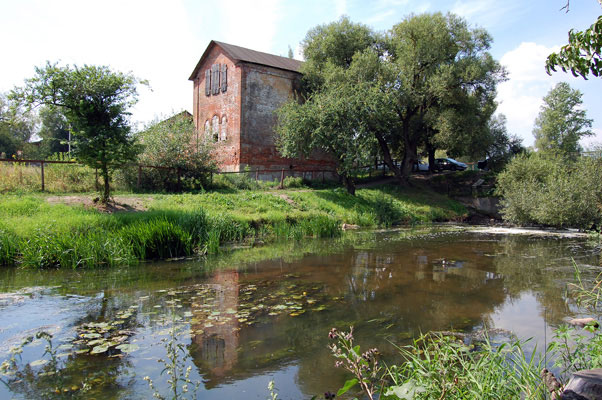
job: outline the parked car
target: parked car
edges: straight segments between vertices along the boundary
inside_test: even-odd
[[[462,171],[467,169],[467,165],[463,163],[450,158],[435,158],[435,164],[434,169],[438,171],[447,170],[455,171],[458,170]]]
[[[417,161],[413,163],[412,171],[417,172],[425,172],[429,171],[429,164],[426,163],[422,161]]]

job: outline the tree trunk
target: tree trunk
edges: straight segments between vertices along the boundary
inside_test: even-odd
[[[110,179],[108,169],[106,166],[102,166],[101,169],[101,173],[103,180],[103,191],[101,195],[101,202],[104,204],[108,203],[110,198]]]
[[[404,145],[404,154],[400,172],[404,182],[409,184],[409,177],[412,170],[413,163],[417,160],[417,147],[415,142],[411,140],[410,131],[409,120],[405,119],[402,123],[402,134]]]
[[[347,175],[343,175],[343,180],[347,190],[349,194],[353,195],[354,197],[356,186],[355,188],[355,183],[352,177],[350,177]]]
[[[381,149],[383,156],[383,161],[390,169],[394,174],[399,181],[401,186],[405,186],[408,182],[402,175],[401,171],[395,164],[392,159],[389,147],[382,135],[378,132],[376,132],[375,135]]]

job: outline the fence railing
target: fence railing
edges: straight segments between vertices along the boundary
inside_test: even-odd
[[[210,176],[210,180],[213,181],[213,175],[244,174],[248,174],[251,178],[254,174],[256,182],[263,176],[270,175],[275,177],[279,175],[280,179],[280,187],[283,187],[285,177],[301,177],[305,179],[320,180],[325,181],[328,175],[336,178],[338,175],[335,169],[285,168],[272,169],[264,168],[259,169],[238,171],[206,171]],[[20,164],[40,168],[40,181],[41,191],[46,191],[45,165],[52,164],[67,164],[84,166],[84,164],[76,161],[60,161],[29,159],[0,159],[0,163],[7,163]],[[137,187],[141,189],[142,183],[142,172],[144,168],[172,171],[176,174],[178,187],[181,189],[181,181],[183,173],[187,171],[185,168],[160,166],[143,164],[127,164],[123,167],[132,167],[137,168]],[[99,187],[98,180],[98,167],[95,170],[95,183],[97,188]]]

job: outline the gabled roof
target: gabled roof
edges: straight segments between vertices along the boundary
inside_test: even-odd
[[[222,48],[225,53],[236,62],[240,61],[252,63],[290,71],[299,72],[302,62],[297,60],[261,52],[238,46],[212,40],[207,47],[188,80],[194,80],[202,64],[212,48],[216,45]]]

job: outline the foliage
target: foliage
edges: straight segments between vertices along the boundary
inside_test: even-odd
[[[592,120],[586,117],[586,111],[581,108],[582,102],[582,93],[571,88],[568,83],[560,82],[544,97],[540,113],[535,122],[533,133],[535,137],[535,145],[540,151],[553,152],[566,156],[573,155],[580,151],[579,140],[584,136],[594,135],[590,129],[592,125]]]
[[[454,398],[471,399],[494,398],[504,399],[511,398],[539,399],[544,392],[539,375],[542,363],[534,357],[528,358],[522,350],[524,343],[517,341],[495,345],[486,338],[482,341],[468,344],[454,337],[436,334],[424,335],[414,340],[413,344],[398,348],[404,360],[400,365],[392,365],[383,370],[377,359],[378,349],[372,349],[361,354],[360,347],[353,344],[353,328],[348,332],[341,332],[333,328],[328,336],[337,342],[330,345],[331,352],[337,360],[334,366],[343,368],[352,374],[353,378],[346,381],[342,388],[337,392],[337,396],[341,396],[359,384],[362,392],[368,399],[433,399]]]
[[[26,80],[24,87],[13,90],[11,98],[31,106],[42,105],[60,107],[73,131],[73,150],[77,159],[92,168],[98,168],[104,183],[100,198],[105,204],[110,198],[110,180],[113,171],[135,158],[138,150],[128,124],[128,109],[137,101],[137,85],[141,82],[132,75],[112,71],[108,66],[68,66],[62,67],[48,62],[45,67],[37,67],[35,77]]]
[[[579,75],[586,79],[590,72],[597,77],[602,76],[602,14],[589,28],[584,31],[575,31],[571,29],[569,32],[568,44],[562,47],[558,53],[553,53],[549,55],[546,61],[546,72],[551,75],[551,71],[555,72],[558,65],[566,73],[569,69],[575,78]]]
[[[351,326],[349,332],[342,332],[333,327],[329,334],[329,338],[337,341],[329,346],[332,354],[337,360],[334,366],[344,368],[354,376],[352,379],[346,381],[342,388],[339,389],[336,395],[340,396],[352,389],[355,386],[359,384],[362,391],[369,399],[374,400],[377,396],[378,389],[382,384],[381,368],[377,358],[379,354],[378,350],[374,348],[362,353],[359,345],[354,345],[353,328]]]
[[[519,156],[510,162],[506,168],[498,177],[497,192],[502,198],[502,213],[505,219],[518,224],[540,224],[557,227],[571,227],[585,229],[602,226],[602,183],[599,172],[602,168],[602,160],[582,157],[573,163],[556,156],[536,154]]]
[[[182,329],[176,322],[182,318],[175,315],[175,308],[172,308],[172,319],[168,338],[162,339],[167,355],[167,360],[159,359],[157,361],[164,366],[161,375],[166,374],[170,390],[169,396],[163,396],[157,389],[149,375],[143,378],[148,384],[153,394],[153,398],[164,400],[168,399],[173,400],[188,399],[196,399],[198,388],[202,385],[200,381],[193,382],[190,378],[192,370],[192,366],[186,364],[191,355],[187,350],[185,344],[178,339]]]
[[[143,169],[142,187],[155,190],[191,189],[207,186],[209,173],[215,170],[215,165],[210,156],[211,145],[199,137],[195,129],[192,117],[184,112],[172,116],[164,121],[153,123],[145,129],[136,135],[144,149],[137,160],[143,165],[166,167],[180,170],[181,186],[179,189],[173,178],[177,176],[172,170],[168,171],[159,169],[147,168]]]
[[[488,53],[491,37],[482,29],[471,29],[465,21],[454,15],[431,14],[411,15],[395,26],[385,35],[377,35],[364,25],[354,24],[344,17],[337,22],[315,28],[309,32],[303,44],[306,62],[303,67],[306,103],[289,102],[279,113],[280,149],[287,154],[307,153],[315,147],[333,153],[339,163],[342,177],[348,176],[352,166],[379,155],[402,183],[407,183],[419,146],[424,146],[432,159],[437,148],[445,148],[454,153],[471,154],[482,150],[481,141],[487,141],[491,133],[488,127],[488,122],[495,109],[495,85],[505,78],[505,71]],[[401,169],[392,161],[395,156],[403,157]],[[353,192],[352,181],[347,188]]]
[[[356,168],[369,162],[368,158],[374,145],[374,140],[366,129],[365,122],[371,109],[365,107],[363,94],[355,86],[332,82],[332,86],[327,90],[312,95],[309,100],[302,104],[291,101],[278,110],[279,123],[276,129],[278,133],[278,147],[283,156],[287,157],[310,156],[310,152],[320,149],[334,156],[337,161],[337,173],[343,177],[349,193],[355,194],[355,187],[351,174]]]
[[[389,367],[388,372],[392,385],[386,389],[384,398],[399,399],[437,399],[450,398],[473,399],[493,398],[500,399],[541,399],[544,392],[539,375],[541,360],[538,362],[534,356],[529,360],[522,349],[524,344],[518,341],[494,345],[488,340],[472,344],[467,344],[451,336],[443,336],[434,334],[423,336],[415,340],[413,344],[399,349],[406,361],[400,365]]]
[[[494,171],[501,171],[504,167],[513,157],[526,151],[522,144],[522,138],[515,136],[511,136],[507,133],[506,126],[506,118],[503,114],[498,116],[493,116],[489,122],[489,129],[490,135],[486,136],[487,143],[482,147],[486,149],[487,163],[487,169]]]
[[[16,102],[11,101],[0,93],[0,158],[9,158],[16,157],[20,151],[19,158],[24,158],[23,152],[27,147],[27,150],[32,150],[27,145],[33,134],[36,121],[34,115],[30,112],[21,108]]]

